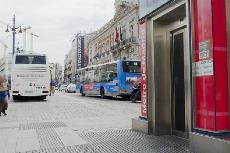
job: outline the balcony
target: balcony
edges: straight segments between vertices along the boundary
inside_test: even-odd
[[[111,46],[111,52],[113,52],[117,49],[119,48],[120,44],[119,42],[118,44]]]
[[[137,44],[138,42],[136,37],[131,37],[129,38],[128,38],[122,41],[115,45],[111,46],[111,52],[117,51],[116,50],[116,49],[120,49],[125,46],[127,47],[131,45],[132,44]]]
[[[138,43],[137,38],[135,37],[131,37],[126,40],[130,43]]]
[[[100,52],[99,54],[98,52],[94,57],[94,59],[100,58],[101,56]]]

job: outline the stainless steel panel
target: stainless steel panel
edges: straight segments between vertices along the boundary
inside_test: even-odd
[[[172,104],[171,95],[171,76],[170,53],[170,39],[171,31],[182,28],[186,28],[188,24],[187,14],[188,10],[188,5],[185,1],[179,6],[176,4],[180,8],[174,9],[177,11],[173,11],[170,7],[168,11],[171,19],[170,22],[165,22],[165,19],[167,19],[167,13],[164,13],[162,17],[158,16],[149,20],[148,21],[147,47],[148,77],[148,92],[149,114],[149,120],[151,124],[151,128],[153,129],[153,134],[157,135],[166,134],[172,134],[172,115],[171,108]],[[189,39],[186,39],[185,46],[186,46],[184,59],[185,61],[185,71],[184,69],[185,77],[185,83],[186,111],[186,132],[188,132],[190,121],[189,117],[192,115],[189,114],[191,107],[190,108],[191,99],[191,91],[189,88],[191,87],[190,80],[190,66]],[[187,28],[185,31],[186,36],[184,37],[187,38],[188,29]],[[174,19],[171,18],[174,13]],[[168,12],[165,9],[164,12]],[[177,17],[177,13],[180,14]]]
[[[171,132],[171,127],[172,123],[171,116],[171,81],[170,60],[170,34],[169,32],[165,33],[166,28],[165,30],[162,25],[163,24],[155,23],[154,24],[154,31],[155,29],[154,38],[154,62],[155,68],[154,72],[155,84],[155,115],[155,119],[156,133],[160,134],[170,134]]]

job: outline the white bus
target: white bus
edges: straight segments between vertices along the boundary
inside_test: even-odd
[[[50,74],[46,55],[44,54],[30,53],[16,53],[13,58],[12,64],[11,85],[11,91],[14,100],[18,100],[22,97],[37,97],[42,100],[43,100],[49,95],[50,85]]]

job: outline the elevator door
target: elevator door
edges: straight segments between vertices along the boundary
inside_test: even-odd
[[[185,40],[184,34],[184,30],[179,30],[181,31],[173,32],[172,35],[172,50],[171,55],[172,63],[172,105],[173,129],[173,133],[179,135],[184,135],[185,133],[185,89],[184,70],[184,55],[185,43],[184,38]]]

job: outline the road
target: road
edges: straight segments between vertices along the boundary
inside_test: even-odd
[[[139,117],[140,109],[140,104],[113,98],[107,99],[101,99],[98,97],[82,97],[77,94],[70,94],[58,92],[53,96],[49,97],[44,101],[39,101],[33,100],[27,101],[9,102],[8,115],[0,117],[0,153],[55,153],[90,152],[95,153],[124,152],[151,152],[155,150],[159,152],[163,150],[165,152],[165,147],[162,147],[161,143],[165,144],[165,140],[169,144],[166,148],[170,152],[173,150],[180,152],[188,151],[188,142],[174,137],[155,137],[136,132],[131,129],[131,118]],[[153,143],[157,141],[153,149]]]

